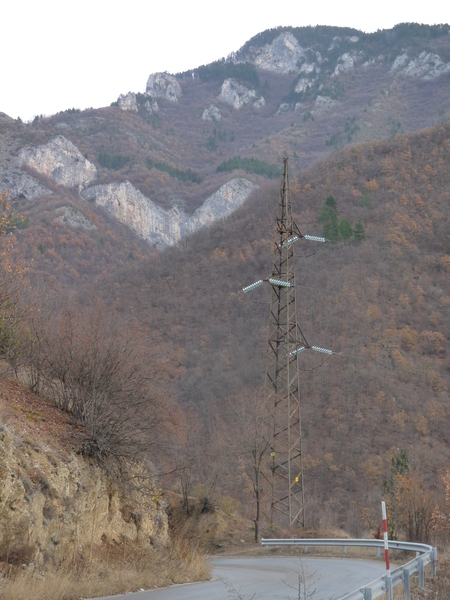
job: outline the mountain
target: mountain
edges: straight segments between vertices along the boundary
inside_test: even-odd
[[[332,194],[337,207],[338,222],[362,223],[367,239],[318,244],[304,240],[296,243],[297,305],[301,327],[310,344],[333,349],[333,356],[322,363],[302,357],[301,388],[308,525],[340,525],[358,535],[376,523],[384,478],[389,481],[391,461],[399,447],[407,453],[419,490],[421,483],[437,494],[441,476],[449,464],[449,400],[450,220],[448,196],[450,181],[450,127],[447,123],[425,131],[345,149],[290,180],[295,219],[303,234],[321,235],[323,226],[319,221],[326,199]],[[162,335],[177,356],[179,401],[185,410],[194,410],[200,425],[198,448],[205,471],[198,479],[218,476],[221,488],[251,507],[251,498],[241,484],[239,463],[229,447],[229,441],[246,435],[235,421],[236,408],[264,385],[269,293],[264,287],[244,295],[241,288],[271,273],[276,207],[279,191],[278,182],[268,184],[230,218],[190,237],[182,247],[174,248],[103,283],[102,293],[125,313],[139,317]]]
[[[25,124],[0,114],[0,187],[10,190],[19,210],[28,218],[29,234],[45,249],[44,238],[52,237],[49,246],[64,255],[59,239],[68,239],[66,246],[72,248],[73,231],[83,234],[90,253],[98,254],[97,247],[119,220],[122,241],[112,240],[115,256],[109,263],[124,262],[129,255],[173,244],[201,226],[228,215],[246,200],[253,186],[279,176],[282,156],[291,155],[291,170],[303,170],[341,148],[428,127],[449,118],[450,38],[448,25],[432,26],[404,24],[368,35],[352,29],[330,27],[278,28],[258,34],[228,58],[176,75],[162,73],[149,75],[145,93],[131,92],[120,97],[111,107],[81,111],[72,109]],[[41,227],[42,220],[37,215],[45,205],[45,221],[62,223],[55,238],[53,227]],[[72,268],[83,277],[87,266],[67,263],[63,257],[64,273]],[[74,214],[80,215],[78,223],[91,223],[87,229],[75,224]],[[39,265],[44,255],[34,254]]]
[[[268,297],[263,292],[243,297],[241,287],[270,274],[281,159],[290,154],[291,186],[296,221],[302,232],[321,236],[326,225],[322,212],[328,197],[334,197],[336,224],[360,231],[359,240],[337,232],[333,242],[316,248],[301,240],[298,247],[299,315],[307,339],[336,353],[326,363],[305,363],[302,400],[308,522],[318,527],[320,520],[349,528],[355,535],[377,523],[379,497],[397,448],[407,451],[416,480],[435,493],[450,457],[448,433],[449,403],[449,215],[448,206],[450,134],[449,118],[450,54],[449,27],[406,24],[370,35],[346,28],[281,28],[261,33],[228,58],[181,74],[151,74],[144,93],[129,92],[104,109],[80,111],[74,108],[27,125],[0,114],[0,185],[11,190],[15,211],[25,215],[16,232],[16,254],[34,264],[31,273],[51,287],[77,295],[83,304],[93,292],[128,319],[146,324],[173,363],[175,394],[184,420],[196,434],[191,448],[193,485],[214,481],[220,491],[251,507],[251,494],[231,440],[245,436],[235,418],[235,408],[263,384]]]

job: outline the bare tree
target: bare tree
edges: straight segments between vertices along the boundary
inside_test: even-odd
[[[231,436],[238,457],[243,461],[245,472],[251,483],[255,500],[255,515],[254,519],[255,531],[255,544],[259,539],[259,526],[261,515],[261,507],[265,477],[263,471],[263,465],[269,443],[269,426],[267,418],[268,414],[266,410],[262,391],[253,389],[241,394],[233,403],[233,410],[234,416]]]
[[[98,303],[85,308],[69,303],[52,319],[52,330],[45,338],[45,368],[46,390],[59,408],[72,414],[83,427],[81,452],[123,477],[130,463],[157,448],[160,443],[168,414],[166,397],[161,392],[161,378],[165,378],[162,365],[155,365],[157,358],[148,343],[149,332],[140,324],[131,322],[123,323],[115,312]]]
[[[30,290],[26,290],[21,299],[21,304],[26,315],[21,324],[19,332],[20,352],[14,362],[17,374],[28,386],[31,392],[39,395],[44,392],[46,362],[48,350],[48,340],[51,330],[52,320],[58,307],[56,294],[49,294],[43,282],[39,282]]]
[[[20,353],[20,346],[17,333],[18,326],[23,319],[24,313],[20,304],[20,297],[25,284],[25,274],[26,270],[24,264],[14,260],[13,251],[14,238],[12,232],[20,221],[23,220],[21,216],[17,217],[12,213],[8,194],[0,191],[0,357],[6,358],[15,369],[16,360]]]

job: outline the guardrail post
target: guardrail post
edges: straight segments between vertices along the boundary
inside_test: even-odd
[[[305,553],[307,553],[308,549],[308,548],[306,545],[304,548]]]
[[[380,548],[378,545],[377,550],[377,558],[381,557],[380,556]]]
[[[365,588],[364,591],[364,600],[373,600],[373,592],[372,588]]]
[[[424,588],[424,563],[423,559],[419,559],[418,563],[419,569],[419,587]]]
[[[345,544],[343,548],[344,548],[344,553],[347,553],[347,547]]]
[[[431,557],[431,575],[434,577],[436,575],[437,567],[437,548],[434,547],[432,550]]]
[[[392,579],[390,575],[388,577],[387,575],[385,579],[386,583],[386,596],[387,600],[391,600],[393,599],[392,592]]]
[[[404,585],[404,596],[405,600],[410,600],[410,574],[408,569],[403,569]]]

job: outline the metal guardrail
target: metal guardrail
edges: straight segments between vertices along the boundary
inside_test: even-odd
[[[409,600],[409,581],[412,574],[419,572],[419,585],[423,588],[424,580],[424,566],[431,563],[431,572],[434,577],[436,572],[437,550],[430,545],[389,540],[388,544],[390,549],[416,552],[416,558],[402,566],[391,570],[390,581],[385,575],[342,597],[341,600],[373,600],[385,594],[391,596],[393,588],[400,583],[404,582],[405,592],[405,598]],[[345,553],[348,546],[381,548],[385,546],[383,540],[354,539],[331,539],[321,538],[317,539],[301,538],[294,538],[290,539],[262,539],[262,546],[304,546],[305,550],[310,546],[335,547],[344,547]]]

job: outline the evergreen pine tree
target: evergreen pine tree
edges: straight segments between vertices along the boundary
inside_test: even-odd
[[[353,231],[348,220],[344,218],[341,222],[339,226],[339,230],[340,238],[344,240],[346,240],[352,237],[353,235]]]
[[[330,224],[328,236],[324,236],[328,239],[332,241],[338,241],[339,237],[339,226],[338,222],[337,213],[335,212],[331,212],[330,219]]]
[[[329,195],[326,200],[325,205],[328,207],[329,211],[334,211],[336,214],[337,212],[337,205],[335,200],[333,196],[331,195]]]
[[[354,230],[354,236],[355,240],[360,241],[361,241],[365,240],[366,236],[366,234],[363,226],[360,220],[358,220],[355,225]]]
[[[337,215],[337,205],[335,200],[333,196],[329,195],[322,207],[321,213],[318,220],[322,223],[323,227],[323,236],[327,239],[331,241],[337,241],[339,238],[339,227]]]

